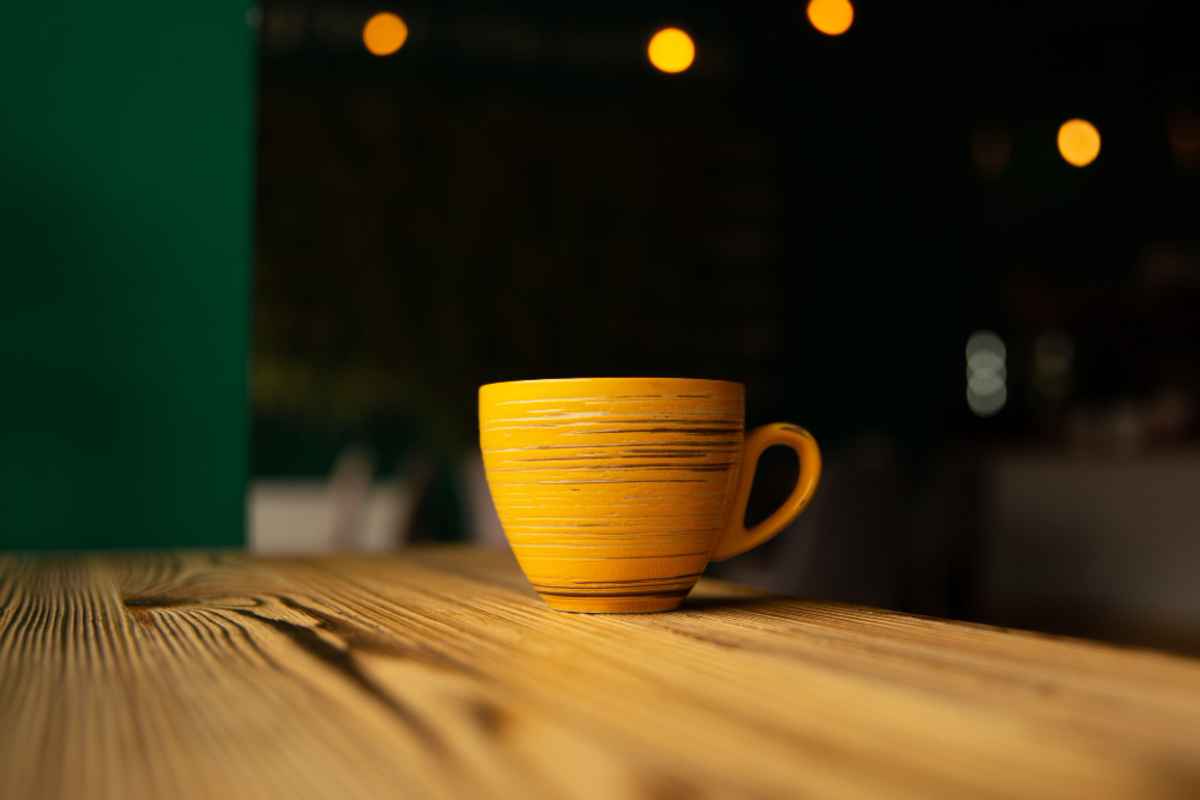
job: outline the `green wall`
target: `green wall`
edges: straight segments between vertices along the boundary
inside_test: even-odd
[[[242,545],[244,539],[247,426],[247,350],[253,135],[253,32],[246,22],[246,3],[105,3],[73,0],[6,7],[0,50],[4,73],[0,155],[0,549]]]

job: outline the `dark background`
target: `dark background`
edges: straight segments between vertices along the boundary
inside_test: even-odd
[[[416,450],[450,462],[474,447],[474,387],[490,380],[582,375],[681,375],[746,381],[750,423],[793,418],[822,441],[830,469],[813,510],[775,543],[724,568],[722,573],[784,591],[1194,651],[1200,641],[1200,601],[1190,576],[1200,567],[1190,496],[1200,476],[1195,405],[1200,385],[1200,243],[1197,239],[1200,110],[1195,15],[1182,4],[1009,3],[917,4],[859,2],[848,34],[829,38],[809,25],[803,4],[692,3],[452,4],[394,8],[412,34],[398,54],[378,59],[364,49],[359,34],[374,5],[268,3],[261,19],[253,466],[258,475],[325,474],[345,446],[364,445],[383,475]],[[965,342],[978,330],[994,331],[1006,345],[1007,401],[998,413],[979,416],[966,403]],[[656,72],[644,56],[649,35],[666,24],[686,29],[698,47],[695,66],[678,76]],[[1090,120],[1103,137],[1100,157],[1084,169],[1068,165],[1056,150],[1057,127],[1073,116]],[[473,523],[452,511],[452,488],[418,505],[414,537],[469,535]],[[787,454],[765,457],[750,516],[765,514],[795,473]]]
[[[851,32],[831,39],[809,27],[801,3],[768,7],[616,4],[590,6],[457,4],[404,8],[413,34],[399,54],[381,60],[365,52],[358,33],[374,6],[267,4],[261,34],[255,353],[260,376],[278,362],[297,360],[297,369],[378,371],[357,401],[344,383],[329,384],[326,401],[352,417],[405,412],[423,421],[436,412],[448,434],[470,440],[474,408],[442,399],[468,396],[481,381],[537,376],[630,373],[722,376],[749,382],[753,413],[798,415],[833,439],[875,428],[925,447],[954,434],[1044,439],[1026,365],[1039,334],[1064,332],[1075,349],[1073,402],[1135,398],[1172,385],[1194,390],[1196,270],[1197,66],[1189,19],[1171,5],[1105,9],[1089,3],[959,5],[953,10],[861,3]],[[971,330],[996,329],[1011,348],[1010,402],[1003,415],[980,424],[962,401],[962,347]],[[655,72],[643,56],[648,35],[663,24],[681,25],[698,41],[695,68],[675,77]],[[1073,115],[1088,118],[1103,132],[1102,158],[1083,170],[1066,165],[1053,145],[1058,124]],[[277,402],[266,379],[256,382],[257,408]]]

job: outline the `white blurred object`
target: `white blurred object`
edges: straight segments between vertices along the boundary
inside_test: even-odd
[[[325,552],[331,550],[333,545],[333,528],[330,522],[332,516],[330,500],[325,483],[315,481],[301,482],[261,480],[251,484],[248,497],[249,511],[249,545],[251,551],[263,553],[296,553]]]
[[[359,549],[360,537],[365,533],[364,524],[367,514],[367,504],[371,494],[375,465],[366,449],[359,447],[350,447],[343,451],[335,462],[328,485],[328,491],[332,509],[331,527],[336,549],[343,550]]]
[[[407,541],[412,514],[426,473],[419,462],[410,462],[395,480],[374,481],[374,465],[366,450],[351,447],[339,457],[328,480],[260,480],[252,483],[249,493],[249,541],[251,551],[262,553],[320,553],[336,551],[383,551],[397,548]]]
[[[1007,348],[999,336],[990,331],[977,331],[968,338],[965,349],[966,363],[966,401],[972,412],[981,417],[989,417],[999,412],[1007,402],[1006,367]]]
[[[415,502],[412,486],[406,481],[375,482],[362,496],[361,506],[349,513],[358,521],[356,527],[347,528],[345,508],[340,509],[327,483],[319,481],[293,481],[259,480],[251,485],[249,493],[249,546],[253,553],[321,553],[337,551],[383,551],[402,546],[408,536],[408,524]]]

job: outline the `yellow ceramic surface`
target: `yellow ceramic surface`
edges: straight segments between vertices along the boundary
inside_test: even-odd
[[[490,489],[508,539],[528,580],[551,607],[566,611],[621,613],[669,610],[678,606],[711,560],[727,559],[770,539],[800,513],[815,492],[821,469],[819,449],[810,434],[795,425],[773,423],[744,435],[744,388],[739,384],[722,381],[664,378],[595,378],[506,382],[482,386],[479,392],[481,445]],[[784,504],[767,519],[747,531],[742,523],[758,457],[773,444],[794,448],[801,464],[797,484]]]

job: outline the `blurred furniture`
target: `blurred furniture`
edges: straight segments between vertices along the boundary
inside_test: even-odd
[[[366,451],[349,447],[337,458],[329,477],[321,481],[309,478],[260,478],[252,481],[249,493],[249,546],[252,553],[301,554],[340,552],[374,552],[392,550],[412,542],[422,521],[417,513],[433,487],[435,465],[419,455],[408,455],[391,476],[379,477]],[[487,547],[508,547],[486,483],[481,457],[477,449],[458,462],[448,475],[458,488],[453,498],[455,511],[465,518],[472,542]]]
[[[983,546],[979,603],[981,613],[994,622],[1200,653],[1200,496],[1200,451],[1180,450],[1123,457],[1077,454],[1005,452],[988,459],[983,486]]]
[[[250,548],[255,553],[285,553],[292,554],[391,550],[404,544],[409,537],[414,506],[427,481],[428,469],[420,459],[409,458],[393,477],[377,481],[373,459],[366,448],[352,446],[343,449],[335,461],[327,479],[257,479],[251,485],[249,494]]]
[[[540,603],[504,552],[445,548],[413,550],[399,556],[277,560],[216,553],[0,559],[0,796],[16,798],[383,797],[863,797],[1195,797],[1200,771],[1200,661],[835,604],[800,601],[703,580],[682,612],[640,616],[581,616],[552,612]]]
[[[352,496],[339,498],[336,487],[323,482],[272,480],[259,480],[252,483],[249,493],[249,550],[263,554],[308,554],[338,552],[376,552],[396,549],[406,543],[414,498],[411,485],[399,480],[371,483]]]
[[[247,24],[248,2],[217,2],[191,8],[150,2],[104,3],[65,1],[4,5],[4,122],[0,127],[0,260],[3,264],[0,310],[0,488],[3,510],[0,549],[123,547],[239,546],[244,542],[248,348],[253,125],[253,33]]]

